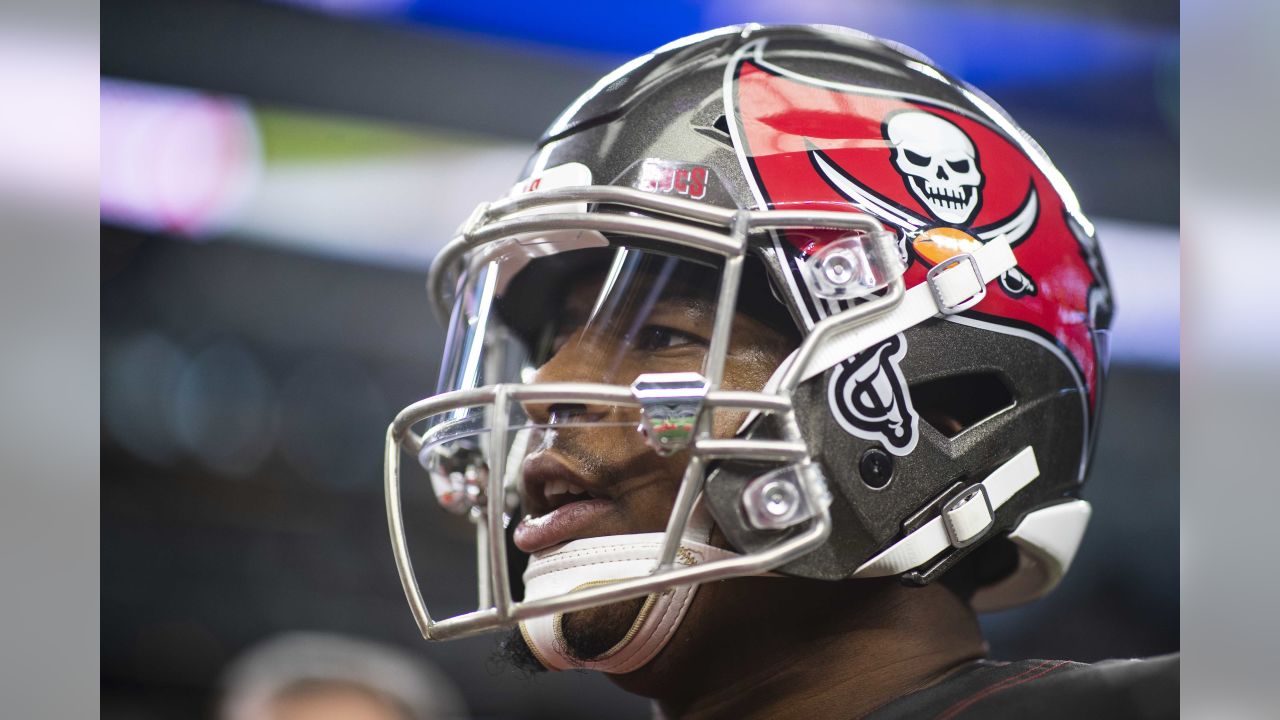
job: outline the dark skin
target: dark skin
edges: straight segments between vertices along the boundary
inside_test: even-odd
[[[906,588],[893,579],[836,583],[790,578],[743,578],[702,586],[676,637],[652,662],[632,673],[608,677],[626,691],[653,698],[668,718],[857,718],[892,700],[933,684],[966,662],[985,656],[986,647],[972,611],[950,591],[936,584],[923,588]]]
[[[967,662],[985,656],[986,647],[973,612],[959,597],[938,583],[922,588],[905,588],[895,579],[828,582],[782,577],[732,579],[702,586],[673,640],[650,662],[635,672],[608,677],[625,690],[654,699],[665,718],[858,718],[896,698],[936,682]],[[551,509],[540,491],[544,482],[564,476],[613,504],[575,538],[664,530],[688,456],[659,458],[635,430],[636,411],[616,407],[527,406],[531,419],[554,424],[556,417],[618,424],[606,428],[550,430],[535,440],[526,461],[522,495],[526,511],[535,516]],[[627,384],[640,372],[701,371],[711,330],[712,306],[708,298],[688,298],[657,306],[640,322],[611,322],[609,327],[629,328],[610,333],[594,331],[580,317],[595,305],[599,282],[576,286],[566,302],[567,317],[580,316],[556,340],[554,352],[538,372],[536,382],[571,380]],[[734,320],[722,387],[758,391],[794,346],[793,338],[740,312]],[[568,646],[586,660],[613,646],[630,629],[644,598],[565,615],[562,629]],[[743,419],[742,413],[723,413],[714,418],[714,433],[721,437],[733,436]],[[730,547],[718,532],[711,537],[712,545]]]

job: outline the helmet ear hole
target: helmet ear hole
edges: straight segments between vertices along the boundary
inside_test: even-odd
[[[910,392],[913,404],[922,419],[948,438],[953,438],[968,429],[1015,406],[1015,397],[1002,376],[994,371],[951,375],[910,385]]]

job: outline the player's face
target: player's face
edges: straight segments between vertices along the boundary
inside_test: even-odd
[[[640,417],[636,408],[559,404],[525,406],[531,420],[547,428],[533,436],[522,469],[521,498],[525,518],[515,530],[515,544],[529,554],[577,538],[664,531],[689,456],[686,451],[664,459],[653,451],[636,428]],[[564,309],[564,319],[548,360],[538,368],[535,382],[581,381],[628,384],[641,372],[702,372],[713,328],[715,283],[678,295],[670,294],[648,308],[642,322],[617,322],[617,333],[581,333],[581,321],[598,303],[599,282],[581,282],[570,290]],[[792,341],[776,330],[740,312],[734,316],[722,385],[724,389],[759,390],[792,349]],[[562,625],[567,641],[586,630],[607,648],[627,631],[642,599],[634,603],[569,614]],[[715,436],[731,437],[744,419],[744,413],[720,412],[712,418]]]

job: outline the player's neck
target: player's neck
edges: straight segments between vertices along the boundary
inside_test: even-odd
[[[691,614],[689,627],[681,629],[697,634],[684,643],[679,635],[642,676],[614,679],[622,686],[654,698],[665,717],[698,720],[769,718],[859,718],[891,700],[931,684],[957,666],[985,654],[985,644],[972,613],[943,587],[903,588],[894,581],[836,589],[827,584],[754,578],[751,585],[726,594],[733,584],[721,583],[705,600],[727,601],[725,594],[736,595],[739,607],[747,597],[753,599],[749,611],[730,618],[707,602]]]

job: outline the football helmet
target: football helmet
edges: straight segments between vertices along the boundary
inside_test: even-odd
[[[549,128],[510,194],[476,209],[434,260],[428,291],[449,331],[438,393],[398,414],[386,433],[386,497],[393,549],[409,604],[425,638],[444,640],[517,624],[544,665],[628,672],[648,662],[671,637],[700,582],[768,573],[831,581],[896,575],[909,585],[934,582],[965,562],[976,610],[1010,607],[1048,593],[1068,568],[1090,515],[1080,493],[1097,427],[1112,301],[1095,234],[1067,183],[1039,147],[992,100],[909,48],[839,27],[728,27],[676,41],[619,67],[574,102]],[[574,536],[572,516],[549,530],[538,516],[513,529],[530,477],[551,447],[594,433],[596,462],[620,477],[664,467],[680,480],[663,525],[638,534]],[[474,521],[478,545],[479,609],[445,619],[430,615],[407,548],[401,468],[403,454],[419,459],[441,507]],[[575,658],[563,645],[558,624],[564,613],[638,597],[648,598],[628,637],[596,658]],[[561,469],[543,473],[532,493],[559,516],[590,512],[597,490]],[[781,348],[765,374],[746,372],[752,354],[738,342],[756,332]],[[510,537],[532,551],[520,583]]]

